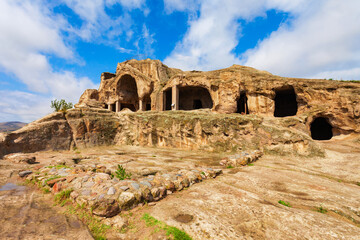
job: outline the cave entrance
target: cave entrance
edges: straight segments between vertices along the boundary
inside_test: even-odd
[[[136,111],[136,108],[134,104],[130,103],[121,103],[120,107],[120,111],[127,108],[128,109],[134,112]]]
[[[240,95],[239,99],[237,101],[237,113],[244,114],[249,114],[247,99],[246,92],[241,92]]]
[[[213,102],[211,96],[209,92],[206,88],[200,87],[196,87],[190,86],[192,87],[179,87],[179,109],[182,110],[192,110],[196,109],[209,108],[211,109],[213,106]]]
[[[119,80],[117,84],[117,96],[119,97],[120,109],[121,110],[125,108],[127,108],[133,111],[137,111],[138,109],[139,100],[135,78],[128,74],[124,74]]]
[[[319,118],[314,119],[310,127],[311,135],[312,139],[317,140],[329,140],[333,137],[332,126],[326,118],[322,117],[317,117]]]
[[[298,107],[297,108],[296,94],[294,88],[291,86],[289,87],[277,89],[275,91],[275,107],[274,116],[277,117],[281,117],[292,116],[296,115]]]
[[[164,96],[163,97],[164,101],[163,105],[163,109],[164,111],[171,110],[172,108],[172,90],[171,88],[163,92]]]

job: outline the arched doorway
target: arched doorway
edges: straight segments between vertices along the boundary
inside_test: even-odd
[[[294,89],[291,85],[287,87],[279,88],[280,89],[275,89],[275,107],[274,116],[277,117],[281,117],[292,116],[296,115],[298,107],[297,105],[296,94]]]
[[[322,117],[318,117],[313,120],[310,126],[311,135],[312,139],[317,140],[329,140],[333,137],[332,126],[326,118]]]
[[[187,87],[179,87],[179,109],[182,110],[192,110],[196,109],[209,108],[211,109],[213,106],[213,102],[211,96],[209,92],[206,88],[201,87],[197,87],[189,86]]]
[[[124,74],[119,80],[117,84],[117,95],[119,98],[120,110],[127,108],[133,111],[137,111],[139,107],[139,99],[138,95],[136,82],[134,78],[130,75],[128,74]]]

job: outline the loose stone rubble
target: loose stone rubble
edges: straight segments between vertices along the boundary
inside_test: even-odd
[[[228,167],[244,166],[250,163],[257,161],[263,154],[264,153],[259,150],[256,150],[249,153],[247,152],[243,152],[233,155],[229,156],[225,158],[220,161],[220,165]]]
[[[64,190],[72,190],[70,197],[75,203],[92,210],[93,215],[109,218],[115,216],[123,210],[127,210],[143,204],[157,201],[176,191],[180,191],[189,187],[194,184],[210,178],[214,178],[223,172],[221,169],[204,168],[197,168],[188,170],[184,169],[175,172],[161,173],[159,172],[154,175],[132,179],[121,180],[117,179],[111,171],[104,166],[99,165],[94,167],[89,167],[79,166],[71,167],[63,165],[50,166],[42,167],[27,176],[27,181],[37,182],[40,187],[47,188],[53,193],[57,193]]]

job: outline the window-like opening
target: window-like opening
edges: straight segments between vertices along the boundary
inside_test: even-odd
[[[150,111],[151,109],[151,105],[152,104],[148,103],[146,105],[146,111]]]
[[[164,102],[163,107],[164,105],[164,110],[170,110],[172,109],[171,104],[172,106],[172,90],[171,88],[169,89],[165,91],[164,91],[163,95],[164,93]]]
[[[193,102],[193,109],[201,109],[202,107],[202,103],[200,99],[195,99]]]
[[[108,109],[108,103],[107,105],[106,103],[104,108],[107,109]]]
[[[213,102],[211,96],[209,92],[206,88],[200,87],[179,87],[179,109],[182,110],[189,110],[205,108],[212,108],[213,106]]]
[[[120,110],[124,108],[128,108],[133,111],[137,111],[138,109],[138,104],[139,100],[138,96],[137,87],[135,79],[131,75],[127,74],[124,74],[120,79],[117,84],[117,95],[118,95],[121,108]]]
[[[239,99],[237,101],[237,113],[244,114],[249,114],[247,99],[246,93],[244,92],[243,91],[240,95]]]
[[[120,111],[126,108],[134,112],[136,111],[136,108],[134,104],[128,103],[121,103],[120,107]]]
[[[274,116],[277,117],[281,117],[292,116],[296,115],[297,111],[297,107],[296,94],[293,87],[291,86],[289,87],[283,88],[275,90],[275,107]]]
[[[331,125],[326,118],[322,117],[317,117],[319,118],[314,119],[310,127],[311,135],[312,139],[317,140],[330,140],[333,136],[332,127]]]

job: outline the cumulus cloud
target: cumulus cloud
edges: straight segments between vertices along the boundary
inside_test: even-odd
[[[18,121],[26,122],[27,123],[32,121],[51,112],[50,105],[51,97],[42,96],[42,95],[19,91],[6,91],[0,90],[0,122],[17,120]]]
[[[38,94],[14,92],[10,92],[6,94],[2,90],[2,97],[7,96],[2,103],[7,106],[0,109],[1,118],[12,116],[16,113],[19,118],[25,118],[29,120],[31,117],[38,118],[48,107],[49,102],[40,101],[36,104],[28,99],[32,98],[42,101],[44,97],[37,97],[46,95],[48,99],[53,97],[64,98],[68,100],[76,102],[84,89],[96,87],[87,77],[77,78],[72,72],[58,72],[54,71],[49,62],[48,57],[53,56],[70,60],[74,58],[74,54],[71,48],[67,46],[61,34],[61,30],[66,28],[65,23],[61,17],[55,16],[43,5],[38,1],[9,1],[0,1],[0,70],[6,73],[14,76],[20,81],[27,86],[30,91]],[[18,106],[19,99],[23,100]],[[18,99],[11,99],[16,96]],[[32,111],[31,115],[28,111]],[[7,119],[0,119],[3,121]]]
[[[190,12],[198,10],[198,9],[200,5],[200,0],[164,0],[164,5],[165,11],[169,14],[175,11],[190,11]]]
[[[360,63],[360,47],[359,43],[360,35],[360,29],[358,24],[360,21],[360,2],[355,0],[340,1],[332,0],[328,0],[314,5],[303,10],[290,26],[282,26],[259,44],[256,48],[248,51],[244,56],[248,65],[270,71],[276,74],[287,76],[304,77],[337,78],[349,79],[356,78],[360,79],[360,75],[358,71]]]
[[[127,11],[130,11],[137,8],[142,9],[145,15],[147,15],[149,11],[145,4],[145,0],[96,0],[98,1],[90,0],[64,0],[64,3],[76,13],[83,21],[82,25],[80,29],[75,28],[71,29],[73,33],[79,35],[83,40],[92,41],[95,39],[103,41],[107,40],[110,45],[118,37],[125,33],[132,31],[131,28],[133,21],[131,17]],[[106,12],[106,8],[112,8],[118,4],[121,4],[125,11],[124,13],[120,13],[117,17],[111,18]],[[106,37],[109,39],[102,39]]]
[[[360,20],[360,2],[356,0],[339,1],[335,0],[295,0],[291,1],[281,0],[238,1],[234,0],[200,0],[199,17],[189,22],[189,28],[184,38],[176,46],[170,55],[164,61],[170,66],[176,66],[188,70],[195,69],[208,70],[227,67],[235,63],[246,65],[269,71],[275,74],[286,76],[305,77],[332,77],[343,74],[343,79],[360,78],[358,74],[360,44],[359,46],[360,30],[357,24]],[[235,47],[241,43],[242,27],[238,20],[252,21],[256,17],[266,17],[266,12],[273,9],[288,13],[292,17],[283,24],[267,38],[259,42],[257,46],[240,55],[234,53]],[[186,11],[186,3],[175,0],[164,0],[169,12],[176,11]]]

